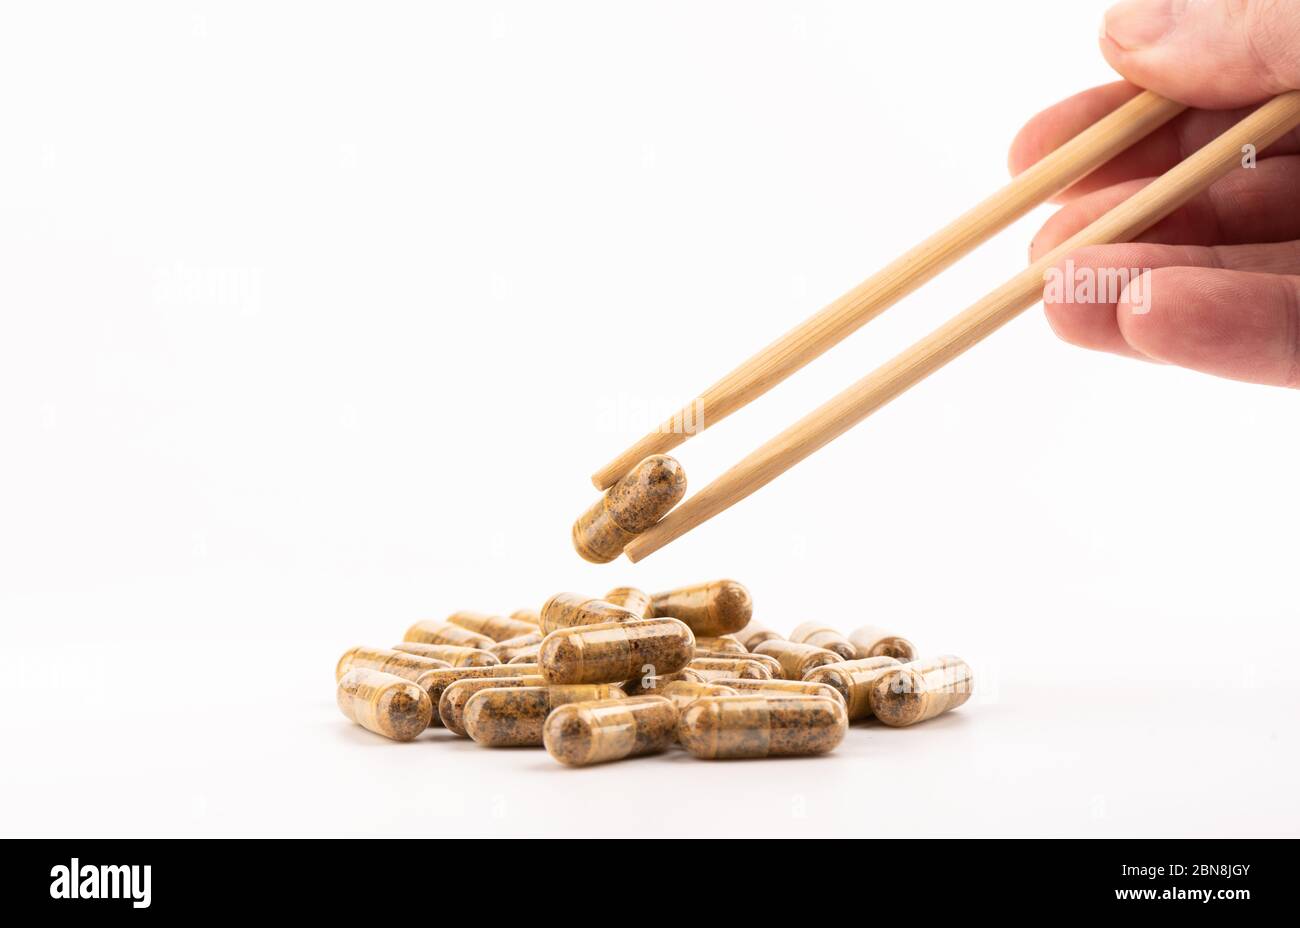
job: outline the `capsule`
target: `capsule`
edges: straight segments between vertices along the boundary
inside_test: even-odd
[[[871,717],[870,691],[878,680],[892,668],[900,666],[900,662],[895,658],[882,656],[823,665],[810,670],[805,677],[805,681],[832,687],[846,703],[849,720],[854,721]]]
[[[648,695],[661,695],[664,689],[671,683],[681,681],[701,683],[705,681],[703,676],[688,667],[671,674],[657,675],[650,674],[627,681],[623,684],[623,688],[629,696]]]
[[[753,653],[768,655],[776,659],[781,665],[784,678],[792,680],[802,680],[807,672],[818,666],[843,660],[840,655],[822,648],[781,639],[772,639],[759,644]]]
[[[693,658],[688,665],[688,668],[703,675],[708,679],[715,673],[725,676],[747,679],[771,679],[774,675],[768,666],[757,661],[744,659],[706,658]]]
[[[496,643],[494,639],[482,634],[449,623],[426,620],[415,623],[404,634],[404,641],[419,643],[453,645],[486,650]]]
[[[631,587],[616,587],[608,592],[604,597],[605,601],[629,610],[641,618],[648,618],[653,616],[652,604],[650,595],[637,588]]]
[[[857,659],[862,659],[881,656],[893,657],[903,662],[909,662],[917,660],[917,651],[914,645],[906,639],[874,626],[863,626],[851,632],[849,638],[855,649]]]
[[[612,701],[626,697],[616,684],[578,685],[546,685],[483,689],[470,697],[462,712],[462,724],[469,735],[477,744],[493,747],[541,746],[543,742],[543,725],[551,711],[569,703],[602,700]]]
[[[752,652],[762,641],[773,640],[782,640],[783,636],[760,624],[751,620],[744,628],[733,635],[747,650]]]
[[[641,617],[637,613],[609,602],[573,593],[557,593],[543,605],[541,612],[541,629],[545,634],[565,628],[617,622],[639,621]]]
[[[518,675],[505,677],[487,677],[454,681],[442,691],[437,707],[437,714],[443,726],[456,735],[467,736],[463,723],[463,714],[465,706],[474,694],[484,689],[497,688],[545,686],[545,680],[539,675]]]
[[[486,650],[458,645],[436,644],[406,641],[393,646],[393,650],[414,654],[444,661],[454,667],[492,666],[501,662],[497,657]]]
[[[833,628],[813,622],[798,625],[789,636],[789,640],[799,643],[808,644],[834,652],[845,660],[854,660],[857,656],[856,647],[847,637]]]
[[[748,624],[752,616],[752,599],[746,587],[734,580],[719,580],[655,594],[652,600],[654,615],[676,618],[688,624],[697,635],[715,637],[740,631]]]
[[[739,654],[748,654],[748,649],[733,635],[711,636],[696,636],[696,651],[721,652]]]
[[[575,522],[572,532],[573,545],[582,558],[595,563],[607,563],[617,558],[632,539],[655,524],[682,499],[686,490],[686,476],[679,462],[665,455],[654,455],[643,460],[615,484]]]
[[[780,679],[763,680],[731,678],[717,678],[711,681],[715,685],[726,686],[741,692],[753,692],[771,695],[791,695],[830,698],[841,702],[845,701],[843,695],[833,687],[823,683],[811,681],[799,681]]]
[[[547,680],[552,684],[617,683],[648,675],[672,674],[686,667],[693,655],[694,639],[689,627],[674,619],[663,618],[562,629],[548,635],[542,643],[538,661]]]
[[[893,727],[902,727],[933,718],[966,702],[973,688],[973,674],[966,662],[954,656],[943,657],[904,664],[883,675],[873,686],[869,694],[871,710],[880,721]]]
[[[739,691],[731,686],[708,683],[702,683],[685,680],[677,680],[668,684],[660,691],[661,695],[671,700],[679,711],[697,699],[709,696],[738,695]]]
[[[397,741],[409,741],[421,733],[430,723],[434,705],[425,689],[405,678],[373,669],[359,668],[347,672],[337,683],[337,703],[345,716],[368,730]]]
[[[520,622],[525,622],[534,626],[540,627],[540,610],[524,608],[515,611],[510,614],[510,618]]]
[[[526,655],[531,651],[534,657],[538,647],[544,636],[540,629],[535,628],[531,632],[518,636],[500,641],[490,649],[490,653],[497,657],[499,661],[506,663],[522,655]]]
[[[495,642],[499,642],[538,631],[536,626],[507,617],[472,611],[459,611],[448,617],[447,622],[490,638]]]
[[[431,699],[431,724],[436,726],[442,724],[437,709],[442,694],[446,688],[459,680],[524,676],[540,676],[540,668],[534,664],[498,664],[489,666],[456,668],[436,671],[424,679],[423,683]]]
[[[512,665],[520,663],[536,664],[540,653],[541,644],[539,642],[521,649],[507,660],[507,664]]]
[[[757,662],[765,666],[771,671],[770,676],[776,678],[782,678],[784,674],[782,666],[776,659],[766,655],[749,652],[731,652],[705,651],[697,647],[695,651],[695,659],[715,659],[731,661],[741,660]]]
[[[678,737],[683,746],[695,756],[703,759],[756,758],[775,756],[823,754],[833,749],[842,741],[847,729],[847,715],[843,704],[837,700],[793,695],[768,696],[758,692],[733,696],[709,697],[696,700],[681,712],[678,725]]]
[[[346,651],[336,665],[336,681],[349,671],[356,668],[365,668],[383,671],[417,682],[421,675],[431,670],[444,669],[451,667],[449,662],[415,654],[398,651],[394,649],[372,648],[357,646]]]
[[[552,757],[567,766],[582,766],[659,752],[670,746],[675,736],[677,712],[670,700],[655,695],[625,699],[574,703],[559,708],[546,720],[543,730],[543,743]]]

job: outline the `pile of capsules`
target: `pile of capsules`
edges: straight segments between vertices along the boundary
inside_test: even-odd
[[[862,627],[847,636],[816,622],[799,625],[788,639],[753,622],[751,594],[739,582],[723,580],[650,595],[631,587],[614,588],[602,600],[564,592],[551,597],[539,612],[523,609],[507,617],[459,611],[443,622],[418,621],[392,649],[357,647],[346,652],[337,664],[337,701],[345,716],[372,732],[400,741],[413,739],[432,724],[488,747],[543,746],[561,764],[581,766],[655,753],[677,744],[698,758],[712,759],[822,754],[832,750],[844,739],[849,722],[873,716],[886,725],[908,727],[966,703],[974,680],[965,661],[949,656],[920,661],[910,641],[875,627]]]

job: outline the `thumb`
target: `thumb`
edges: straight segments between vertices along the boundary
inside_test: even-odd
[[[1106,12],[1100,44],[1107,61],[1129,81],[1193,107],[1218,109],[1248,105],[1289,90],[1300,89],[1300,4],[1291,0],[1123,0]]]

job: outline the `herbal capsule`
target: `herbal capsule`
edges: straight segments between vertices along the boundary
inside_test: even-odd
[[[617,685],[587,685],[548,685],[484,689],[472,695],[463,709],[462,723],[469,736],[478,744],[494,747],[539,746],[543,744],[543,725],[552,711],[568,703],[620,699],[626,696]]]
[[[945,656],[930,660],[913,662],[902,665],[884,674],[872,687],[869,695],[871,708],[876,717],[886,725],[901,727],[927,720],[965,703],[973,687],[973,675],[969,666],[958,657]]]
[[[446,669],[452,666],[449,662],[415,654],[407,653],[391,649],[359,647],[348,649],[336,664],[336,681],[349,671],[356,668],[365,668],[383,671],[417,682],[420,676],[430,670]]]
[[[761,642],[768,640],[782,640],[783,636],[751,620],[744,628],[733,635],[747,650],[752,652]]]
[[[837,700],[793,695],[767,696],[756,692],[734,696],[708,697],[694,701],[681,712],[678,727],[679,741],[694,756],[707,759],[738,758],[759,758],[771,756],[822,754],[830,751],[841,742],[847,729],[847,715],[843,704]]]
[[[845,701],[850,721],[871,717],[870,692],[877,681],[891,668],[900,666],[900,662],[893,658],[884,656],[824,665],[811,670],[805,677],[805,681],[827,685],[834,688]]]
[[[853,631],[849,638],[855,648],[855,656],[859,659],[882,656],[892,657],[904,662],[917,660],[917,651],[914,645],[906,639],[874,626],[863,626]]]
[[[482,634],[468,630],[457,625],[426,620],[415,623],[404,634],[404,641],[419,643],[453,645],[486,650],[496,643],[494,639]]]
[[[543,744],[554,759],[569,766],[582,766],[659,752],[671,745],[675,735],[677,713],[671,701],[656,695],[616,700],[574,703],[559,708],[547,718],[543,730]]]
[[[604,597],[605,601],[629,610],[642,618],[653,617],[652,604],[650,595],[639,589],[631,587],[618,587],[609,591]]]
[[[809,681],[798,681],[781,679],[763,680],[731,678],[717,678],[709,681],[715,685],[726,686],[742,692],[754,692],[772,695],[793,695],[828,698],[844,702],[844,697],[837,689],[824,683]]]
[[[733,635],[711,636],[696,636],[696,651],[722,652],[738,654],[746,654],[749,650]]]
[[[340,709],[346,717],[370,731],[398,741],[409,741],[421,733],[430,723],[433,707],[428,693],[418,685],[402,677],[372,669],[358,668],[347,672],[337,683],[337,701]]]
[[[661,695],[671,700],[679,711],[697,699],[709,696],[737,695],[739,691],[733,687],[711,683],[701,683],[684,680],[677,680],[666,685],[661,691]]]
[[[663,618],[562,629],[548,635],[542,643],[538,661],[547,680],[553,684],[616,683],[647,675],[672,674],[684,668],[693,656],[694,639],[689,627],[674,619]]]
[[[671,616],[685,622],[696,634],[704,636],[719,636],[739,631],[749,623],[752,615],[752,600],[749,592],[743,585],[731,580],[720,580],[656,594],[652,601],[655,616]]]
[[[495,655],[485,650],[458,645],[434,644],[407,641],[394,645],[393,650],[415,654],[444,661],[454,667],[492,666],[500,662]]]
[[[727,676],[745,679],[771,679],[773,674],[769,667],[757,661],[742,659],[704,658],[693,658],[688,665],[689,669],[706,674],[716,671],[720,672]]]
[[[484,689],[495,688],[544,686],[544,679],[539,675],[519,675],[506,677],[489,677],[454,681],[442,691],[437,707],[437,714],[443,726],[456,735],[467,736],[463,723],[463,714],[465,706],[474,694]]]
[[[521,649],[507,660],[507,664],[512,665],[520,663],[536,664],[540,651],[540,642]]]
[[[784,674],[781,664],[775,659],[767,655],[748,652],[739,653],[733,652],[704,651],[697,647],[695,651],[695,659],[716,659],[730,661],[743,660],[756,662],[765,666],[771,671],[770,676],[776,678],[782,678]]]
[[[617,558],[632,539],[656,523],[682,499],[686,489],[686,476],[680,464],[673,457],[654,455],[643,460],[615,484],[575,522],[572,532],[573,545],[582,558],[595,563],[606,563]]]
[[[858,656],[854,644],[840,632],[828,626],[811,622],[798,625],[789,636],[789,640],[799,643],[808,644],[830,650],[846,660],[853,660]]]
[[[441,722],[437,710],[441,696],[447,687],[460,680],[490,678],[497,679],[505,677],[528,676],[540,676],[540,671],[536,664],[500,664],[489,666],[457,668],[432,672],[423,682],[431,698],[432,716],[431,724],[440,726]]]
[[[492,615],[486,613],[467,611],[453,613],[446,622],[491,638],[495,643],[537,631],[537,627],[508,617]]]
[[[839,655],[822,648],[781,639],[772,639],[759,644],[753,653],[768,655],[774,658],[781,664],[785,679],[802,680],[806,673],[816,667],[843,660]]]
[[[504,663],[527,653],[531,648],[535,656],[537,646],[539,646],[544,637],[540,629],[535,628],[531,632],[515,637],[500,641],[490,649],[491,653]]]
[[[540,626],[540,612],[535,609],[520,609],[510,613],[510,618],[520,622],[525,622],[534,626]]]
[[[671,683],[680,681],[693,682],[705,682],[703,676],[687,667],[672,674],[656,675],[650,674],[627,681],[623,684],[623,688],[629,696],[648,695],[661,695],[664,689]]]
[[[637,613],[609,602],[575,593],[558,593],[546,601],[541,610],[541,631],[548,633],[564,628],[619,622],[637,621],[641,618]]]

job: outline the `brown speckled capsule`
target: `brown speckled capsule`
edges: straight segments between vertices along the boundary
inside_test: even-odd
[[[417,643],[453,645],[486,650],[496,643],[494,639],[482,634],[449,623],[426,620],[415,623],[407,630],[403,637],[404,641]]]
[[[906,639],[875,626],[863,626],[851,632],[849,638],[855,648],[855,657],[859,659],[882,656],[892,657],[904,662],[917,660],[917,651],[914,645]]]
[[[541,613],[541,629],[545,634],[564,628],[618,622],[638,621],[641,617],[637,613],[609,602],[575,593],[557,593],[544,604]]]
[[[617,700],[575,703],[561,707],[551,714],[544,725],[543,738],[546,749],[557,761],[569,766],[583,766],[653,753],[666,749],[675,737],[677,712],[670,700],[655,695]]]
[[[687,667],[711,680],[714,674],[744,679],[771,679],[773,674],[769,666],[757,661],[744,659],[706,658],[693,658]]]
[[[719,636],[739,631],[749,623],[752,615],[752,601],[749,591],[740,583],[730,580],[717,581],[690,586],[657,594],[653,598],[652,603],[655,616],[668,616],[684,621],[698,636]]]
[[[649,594],[637,588],[631,587],[616,587],[608,592],[604,597],[605,601],[629,610],[641,618],[647,618],[652,617],[652,602]]]
[[[424,683],[431,698],[432,712],[431,724],[436,726],[441,724],[437,708],[440,702],[440,698],[445,689],[458,680],[523,676],[540,676],[540,670],[536,664],[498,664],[489,666],[456,668],[437,671],[425,678]]]
[[[446,669],[452,666],[449,662],[425,656],[398,651],[393,649],[358,647],[352,648],[345,652],[336,665],[336,681],[352,669],[363,668],[378,670],[396,675],[417,682],[421,676],[431,670]]]
[[[663,455],[654,455],[643,460],[613,486],[575,522],[572,532],[573,545],[582,558],[595,563],[607,563],[617,558],[632,539],[656,523],[681,500],[686,490],[686,476],[680,464],[673,458]]]
[[[557,685],[483,689],[470,697],[462,712],[462,724],[469,735],[477,744],[493,747],[541,746],[543,742],[543,726],[549,714],[561,706],[571,703],[598,700],[616,700],[626,697],[621,688],[615,685]]]
[[[870,706],[870,691],[876,682],[892,667],[900,667],[900,662],[893,658],[884,656],[823,665],[810,670],[805,677],[805,681],[827,685],[834,688],[845,701],[850,722],[870,717],[872,713]]]
[[[510,618],[536,626],[540,627],[540,610],[524,608],[515,611],[510,614]]]
[[[845,635],[831,627],[813,622],[798,625],[789,636],[789,640],[830,650],[846,660],[851,660],[857,658],[856,647]]]
[[[540,642],[521,649],[510,658],[506,663],[511,665],[522,663],[536,664],[540,653]]]
[[[663,687],[659,694],[673,701],[679,712],[696,699],[711,696],[736,695],[740,692],[733,687],[711,683],[699,683],[686,680],[676,680]]]
[[[802,680],[807,672],[819,666],[844,660],[839,655],[825,649],[781,639],[772,639],[759,644],[753,653],[768,655],[774,658],[781,664],[785,679]]]
[[[459,645],[433,644],[406,641],[393,646],[393,650],[410,653],[445,661],[453,667],[491,666],[500,663],[499,659],[489,651]]]
[[[536,626],[507,617],[472,611],[460,611],[449,616],[446,622],[491,638],[496,643],[538,631]]]
[[[656,675],[650,674],[627,681],[623,684],[623,688],[629,696],[648,695],[661,695],[666,686],[676,681],[699,682],[705,682],[702,676],[689,668],[685,668],[672,674]]]
[[[773,756],[822,754],[834,749],[842,740],[847,729],[847,715],[843,704],[837,700],[792,695],[768,696],[756,693],[734,696],[710,697],[697,700],[680,713],[678,728],[679,741],[695,756],[703,759],[758,758]]]
[[[463,712],[468,701],[475,693],[489,688],[526,687],[545,686],[545,680],[539,675],[517,676],[464,679],[453,682],[443,690],[437,706],[436,713],[444,727],[456,735],[467,737],[463,722]]]
[[[954,656],[944,656],[937,658],[904,664],[884,674],[870,690],[871,710],[882,723],[895,727],[902,727],[933,718],[966,702],[973,688],[973,674],[966,662]]]
[[[518,657],[531,655],[535,657],[538,647],[544,636],[540,629],[535,628],[532,632],[501,641],[490,649],[490,653],[497,657],[499,661],[506,663]]]
[[[750,652],[729,652],[705,651],[697,647],[695,651],[695,659],[717,659],[730,661],[741,660],[753,661],[762,664],[770,670],[770,676],[776,678],[782,678],[784,674],[781,664],[775,659],[769,656]]]
[[[398,741],[409,741],[421,733],[430,724],[433,708],[429,695],[424,689],[407,679],[377,670],[358,668],[348,672],[338,681],[336,697],[339,708],[346,717],[370,731]]]
[[[753,651],[762,642],[768,640],[782,640],[784,636],[751,620],[743,629],[734,633],[734,637],[749,651]]]
[[[663,618],[562,629],[548,635],[542,643],[538,661],[546,678],[553,684],[617,683],[648,675],[672,674],[686,667],[693,655],[694,639],[689,627],[674,619]]]
[[[702,636],[696,635],[696,651],[721,652],[736,654],[747,654],[748,650],[734,635],[712,636]]]
[[[828,698],[844,702],[844,698],[838,690],[823,683],[780,679],[764,680],[729,678],[718,678],[710,682],[716,685],[726,686],[742,692],[755,692],[773,695],[793,695]]]

